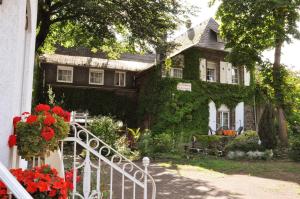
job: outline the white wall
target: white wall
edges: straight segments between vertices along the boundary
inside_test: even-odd
[[[9,167],[10,153],[7,143],[8,137],[13,132],[12,123],[12,118],[16,115],[20,115],[21,112],[30,110],[32,87],[34,44],[35,31],[33,31],[26,36],[25,32],[26,10],[26,0],[4,0],[0,6],[0,36],[1,40],[0,47],[0,94],[0,134],[1,138],[0,143],[0,161]],[[31,13],[32,15],[31,30],[35,30],[37,4],[37,0],[30,0],[31,4]]]
[[[209,106],[209,127],[211,127],[213,131],[216,131],[217,126],[216,123],[216,116],[217,112],[215,103],[212,101],[210,101]]]

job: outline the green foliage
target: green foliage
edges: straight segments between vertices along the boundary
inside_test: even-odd
[[[106,91],[100,91],[96,89],[87,89],[65,88],[59,88],[55,87],[53,90],[56,97],[56,101],[60,102],[60,100],[64,102],[63,106],[69,110],[84,111],[88,111],[90,115],[94,116],[103,115],[112,115],[117,119],[121,120],[129,126],[136,126],[136,113],[135,111],[136,107],[136,103],[134,99],[124,96],[117,96],[114,92]]]
[[[184,52],[184,61],[183,78],[186,79],[195,80],[199,80],[199,75],[200,73],[199,68],[200,62],[199,64],[200,55],[199,51],[195,49],[191,48],[193,49],[188,49],[188,50]]]
[[[139,160],[140,158],[140,152],[138,151],[131,151],[131,149],[129,147],[129,142],[126,136],[121,136],[120,138],[116,140],[115,144],[114,144],[117,151],[126,157],[130,160]]]
[[[197,80],[186,80],[166,78],[161,78],[158,74],[159,66],[149,77],[140,91],[138,109],[138,118],[142,120],[148,117],[152,125],[151,130],[155,132],[165,132],[168,130],[175,133],[177,137],[180,132],[185,132],[184,137],[189,137],[193,134],[207,134],[208,130],[209,107],[208,106],[210,100],[214,101],[218,108],[221,104],[225,104],[230,108],[234,108],[240,102],[251,103],[252,99],[253,91],[251,87],[246,87],[238,85],[231,85],[215,83],[208,83]],[[177,91],[177,84],[180,82],[192,83],[192,92]]]
[[[128,128],[129,132],[131,135],[134,141],[135,144],[139,139],[141,135],[141,133],[140,128],[134,129]]]
[[[275,128],[275,117],[274,108],[273,106],[269,104],[270,105],[266,105],[265,109],[259,123],[259,126],[258,133],[264,147],[268,149],[273,149],[276,147],[277,143],[276,133]]]
[[[84,46],[92,49],[103,50],[109,53],[113,53],[117,51],[129,51],[136,48],[145,49],[151,45],[158,45],[164,41],[165,34],[175,29],[178,20],[178,16],[184,14],[186,10],[179,1],[174,1],[164,0],[160,1],[150,0],[139,0],[127,1],[119,0],[115,1],[103,0],[87,0],[83,1],[79,0],[68,1],[62,0],[51,0],[45,1],[39,0],[37,24],[38,28],[37,33],[37,48],[41,47],[45,50],[53,50],[57,44],[66,47]],[[122,42],[117,42],[117,37],[122,35]]]
[[[207,135],[197,135],[199,136],[194,136],[196,137],[196,141],[202,146],[207,148],[210,147],[215,147],[219,145],[221,141],[221,136],[211,135],[213,136]]]
[[[173,139],[170,133],[160,133],[162,134],[158,134],[153,137],[153,144],[154,152],[157,153],[164,153],[172,151],[173,147]]]
[[[286,41],[290,42],[292,37],[299,38],[299,32],[297,29],[297,22],[299,19],[299,10],[300,2],[296,0],[267,0],[263,1],[259,0],[246,0],[242,1],[230,0],[223,0],[217,12],[217,17],[222,21],[220,29],[221,29],[221,34],[227,41],[226,47],[233,49],[229,55],[229,60],[236,65],[245,65],[249,68],[253,68],[256,62],[261,60],[261,55],[263,51]]]
[[[262,150],[263,148],[259,143],[260,140],[258,134],[254,131],[246,131],[246,132],[239,136],[238,136],[226,145],[225,150],[228,151],[241,151],[246,152],[251,151]]]
[[[145,156],[152,156],[153,154],[153,145],[154,147],[153,143],[153,139],[151,135],[151,132],[148,130],[146,130],[141,137],[138,143],[138,149],[144,157]]]
[[[119,128],[118,123],[114,118],[106,116],[100,116],[102,117],[93,118],[93,122],[90,124],[88,128],[92,133],[111,146],[115,146],[116,141],[118,140],[119,136],[117,133],[117,131]]]
[[[296,161],[300,161],[300,137],[296,137],[294,138],[293,138],[290,144],[289,152],[289,156],[292,160]]]

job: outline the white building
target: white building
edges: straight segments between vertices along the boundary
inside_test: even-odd
[[[19,115],[25,111],[31,111],[31,106],[33,73],[35,46],[35,36],[37,12],[37,0],[0,0],[0,27],[0,36],[1,40],[0,45],[0,121],[0,161],[9,168],[12,155],[7,143],[9,135],[13,132],[12,120],[14,116]]]

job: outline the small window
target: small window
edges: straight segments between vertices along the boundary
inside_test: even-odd
[[[212,62],[208,61],[207,64],[206,76],[206,80],[209,82],[216,82],[216,72],[217,64],[216,62]]]
[[[116,71],[115,74],[115,78],[114,80],[115,86],[125,87],[126,85],[126,72],[122,72]]]
[[[176,78],[182,79],[183,77],[183,69],[181,68],[172,68],[171,71],[171,76],[170,74],[171,77]]]
[[[239,72],[238,67],[232,67],[232,83],[235,84],[239,84]]]
[[[62,66],[58,66],[57,69],[57,82],[69,83],[73,83],[73,67]]]
[[[102,70],[94,69],[90,69],[89,72],[89,84],[102,85],[104,85],[104,71]]]

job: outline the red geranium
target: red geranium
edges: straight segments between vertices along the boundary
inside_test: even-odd
[[[31,124],[37,121],[38,116],[34,115],[31,115],[27,118],[26,123]]]
[[[50,106],[46,104],[40,104],[35,107],[35,112],[46,112],[50,110]]]
[[[50,141],[55,135],[54,130],[52,128],[48,127],[44,127],[42,130],[41,135],[46,141]]]
[[[36,167],[30,170],[12,169],[11,172],[28,192],[30,193],[33,198],[55,198],[68,199],[68,191],[69,191],[67,182],[65,182],[63,178],[61,178],[57,175],[57,171],[55,169],[51,168],[47,165],[40,167]],[[8,198],[7,189],[5,185],[0,181],[0,199]]]
[[[64,118],[65,122],[70,122],[71,115],[70,112],[66,111],[64,113]]]
[[[16,127],[19,121],[20,122],[21,121],[21,117],[17,116],[13,118],[13,125],[15,129]]]
[[[44,123],[43,121],[44,125],[49,126],[53,125],[56,121],[56,119],[49,114],[47,114],[45,120],[44,118]]]
[[[65,112],[60,106],[56,106],[52,108],[52,112],[56,114],[57,115],[62,116],[60,117],[64,117],[65,113]]]
[[[16,145],[17,141],[17,139],[16,135],[10,135],[9,137],[8,144],[10,148],[11,148]]]

